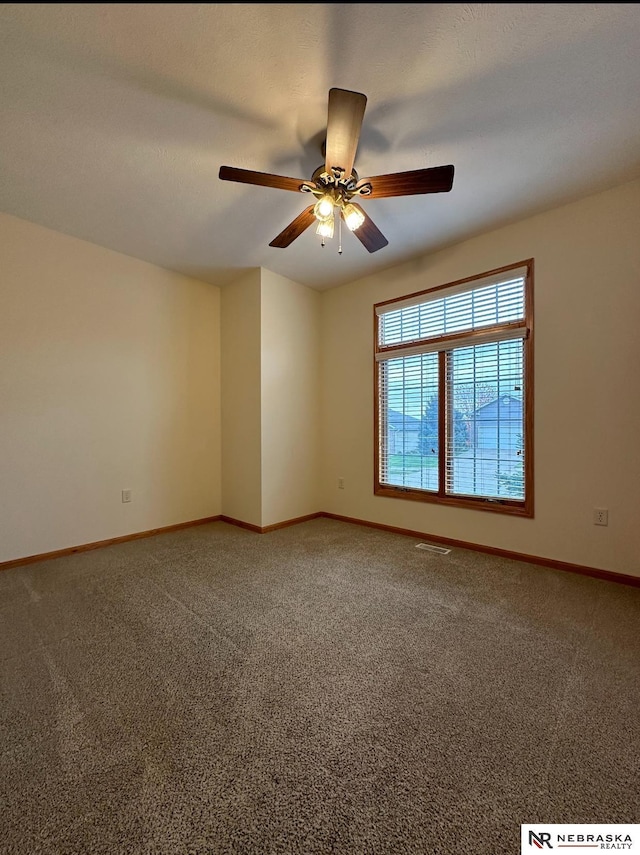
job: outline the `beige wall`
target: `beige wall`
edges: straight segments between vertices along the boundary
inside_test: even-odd
[[[261,274],[258,268],[245,274],[240,280],[222,288],[222,350],[222,511],[226,516],[258,526],[262,526],[261,374]]]
[[[318,511],[319,406],[319,326],[320,294],[267,270],[257,269],[222,289],[222,431],[223,437],[222,478],[223,512],[227,517],[263,527]]]
[[[640,407],[636,373],[640,311],[640,182],[636,181],[345,286],[319,293],[265,270],[253,270],[221,292],[216,288],[6,215],[0,215],[0,561],[7,560],[221,513],[262,527],[320,510],[534,555],[640,576],[640,538],[635,518],[640,496],[637,443],[640,432]],[[533,520],[373,496],[373,405],[372,304],[530,258],[535,258],[535,516]],[[593,507],[609,508],[609,527],[592,524]],[[121,504],[121,489],[133,489],[133,503]]]
[[[319,421],[320,415],[319,384],[319,326],[320,294],[274,273],[262,269],[262,362],[261,366],[262,388],[262,526],[268,525],[316,512],[319,508]]]
[[[640,529],[637,518],[640,501],[640,397],[638,390],[640,307],[640,182],[635,182],[489,233],[433,255],[322,294],[323,407],[322,436],[322,509],[343,515],[525,553],[640,576]],[[372,304],[530,258],[535,258],[535,519],[521,519],[492,513],[379,497],[373,495],[373,417]],[[594,507],[609,508],[609,527],[596,527],[591,520]],[[337,478],[345,478],[345,490],[337,489]]]
[[[214,515],[220,512],[219,349],[219,289],[10,216],[0,213],[0,561],[45,552]],[[133,502],[121,503],[121,490],[132,489]]]

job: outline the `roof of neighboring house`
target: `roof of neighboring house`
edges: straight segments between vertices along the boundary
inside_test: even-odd
[[[487,407],[494,405],[498,402],[507,403],[507,402],[511,403],[512,402],[522,406],[522,398],[514,395],[505,394],[499,396],[488,402],[478,407],[475,411],[476,413],[482,410]]]
[[[392,410],[388,410],[387,415],[387,422],[395,427],[407,429],[408,428],[418,428],[420,424],[420,420],[412,416]]]

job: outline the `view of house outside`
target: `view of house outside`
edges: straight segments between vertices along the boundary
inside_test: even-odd
[[[448,353],[449,405],[446,491],[451,494],[514,499],[524,499],[523,348],[521,340],[513,340],[454,349]],[[389,485],[437,491],[439,483],[438,398],[438,353],[426,353],[388,360],[385,364],[384,379],[387,407],[381,427],[383,469],[380,480]]]

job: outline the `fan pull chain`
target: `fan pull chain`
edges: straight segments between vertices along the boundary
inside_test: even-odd
[[[342,217],[339,213],[336,215],[338,218],[339,242],[338,249],[338,254],[341,255],[342,253]]]

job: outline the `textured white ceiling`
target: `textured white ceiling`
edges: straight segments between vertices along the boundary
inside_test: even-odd
[[[318,289],[329,288],[519,218],[640,176],[640,4],[145,4],[1,4],[0,9],[0,210],[154,263],[221,284],[248,267],[261,266]],[[355,166],[361,177],[452,163],[456,170],[451,193],[362,201],[369,215],[390,241],[387,247],[372,255],[348,232],[339,258],[334,241],[322,249],[312,227],[285,250],[268,247],[269,242],[309,203],[305,195],[218,180],[221,164],[307,179],[320,163],[331,86],[364,92],[368,100]]]

